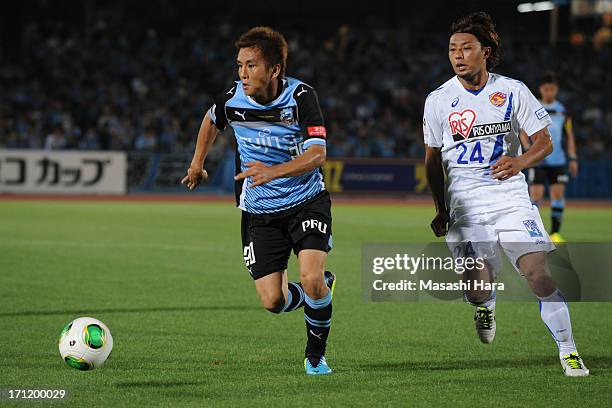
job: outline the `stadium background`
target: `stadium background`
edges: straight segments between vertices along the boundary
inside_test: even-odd
[[[395,1],[345,3],[314,1],[290,6],[281,1],[253,3],[137,1],[117,2],[22,2],[12,5],[14,11],[3,14],[0,77],[0,147],[33,149],[112,150],[128,151],[128,191],[181,191],[177,182],[190,159],[202,116],[216,94],[236,78],[234,40],[253,23],[272,25],[285,33],[290,45],[288,73],[317,87],[329,131],[328,166],[326,170],[331,191],[368,191],[425,192],[426,187],[420,162],[423,155],[421,120],[424,97],[450,76],[446,50],[448,26],[458,14],[485,7],[495,18],[503,41],[503,62],[495,71],[525,81],[537,95],[537,82],[544,70],[554,70],[561,78],[560,98],[573,115],[581,168],[580,175],[568,188],[569,197],[611,197],[612,172],[608,160],[612,155],[611,73],[611,16],[587,12],[603,8],[592,2],[560,2],[557,12],[518,13],[516,1],[399,2]],[[233,167],[232,132],[218,139],[207,165],[213,179],[209,189],[231,192]],[[375,164],[361,161],[354,158],[376,158]]]
[[[498,336],[493,347],[483,348],[473,333],[471,308],[450,302],[366,302],[362,301],[361,248],[366,243],[433,241],[428,225],[434,211],[423,179],[421,119],[424,96],[452,74],[446,54],[449,23],[469,11],[486,10],[496,20],[503,42],[503,61],[497,72],[522,79],[535,91],[542,70],[555,69],[563,81],[560,98],[573,112],[580,162],[580,176],[570,184],[563,234],[571,242],[609,242],[612,191],[610,90],[612,18],[609,1],[559,1],[556,12],[517,13],[517,1],[335,2],[129,1],[13,1],[0,12],[0,192],[0,260],[0,387],[68,387],[73,406],[313,406],[381,406],[434,405],[473,406],[475,397],[503,406],[610,405],[610,303],[575,303],[571,304],[576,341],[593,375],[583,381],[563,378],[555,357],[555,346],[537,313],[537,302],[499,302]],[[334,246],[328,266],[339,275],[329,355],[335,374],[326,379],[305,380],[301,364],[303,336],[302,315],[272,316],[261,310],[241,257],[238,212],[226,198],[234,168],[230,133],[219,137],[207,165],[211,172],[211,184],[195,193],[187,193],[177,184],[190,162],[198,126],[213,97],[235,77],[233,40],[246,29],[264,23],[283,31],[290,43],[289,72],[317,88],[329,130],[327,185],[334,193]],[[67,321],[87,314],[107,322],[116,341],[112,357],[104,368],[83,374],[65,367],[57,353],[57,336]],[[126,163],[105,174],[111,187],[86,186],[96,165],[83,160],[116,160]],[[290,264],[290,278],[296,278],[295,263]]]

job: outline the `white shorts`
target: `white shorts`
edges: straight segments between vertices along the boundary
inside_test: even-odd
[[[513,210],[494,213],[481,214],[470,216],[464,216],[457,220],[451,220],[449,230],[446,236],[447,245],[455,258],[464,257],[468,255],[484,258],[491,269],[494,278],[502,267],[501,254],[502,250],[510,260],[515,269],[520,273],[518,266],[518,259],[525,254],[544,251],[549,252],[554,251],[555,247],[545,229],[536,206],[529,209],[520,207]]]

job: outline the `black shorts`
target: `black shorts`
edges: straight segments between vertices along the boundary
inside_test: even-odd
[[[314,249],[329,252],[332,246],[332,223],[330,194],[326,191],[322,191],[318,195],[295,207],[278,213],[255,214],[242,211],[242,240],[244,261],[253,279],[258,279],[267,275],[287,269],[288,261],[292,250],[297,255],[302,249]]]
[[[569,177],[566,166],[546,166],[544,167],[535,167],[529,169],[528,177],[528,181],[530,185],[538,185],[565,184],[569,182]]]

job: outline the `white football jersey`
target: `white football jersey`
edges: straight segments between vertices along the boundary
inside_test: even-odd
[[[489,72],[487,84],[477,92],[470,91],[463,87],[456,75],[430,94],[425,103],[423,122],[424,142],[431,147],[441,147],[443,164],[446,175],[446,199],[452,220],[467,215],[481,214],[519,207],[532,208],[524,175],[520,173],[503,182],[492,178],[490,166],[503,155],[516,156],[522,153],[518,130],[523,129],[529,136],[550,125],[551,121],[546,111],[523,82]]]

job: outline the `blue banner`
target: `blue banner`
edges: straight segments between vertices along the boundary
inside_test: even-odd
[[[331,192],[357,192],[366,193],[370,192],[411,193],[427,192],[427,185],[423,164],[416,161],[387,159],[382,160],[374,159],[330,159],[324,164],[323,171],[327,189]]]

